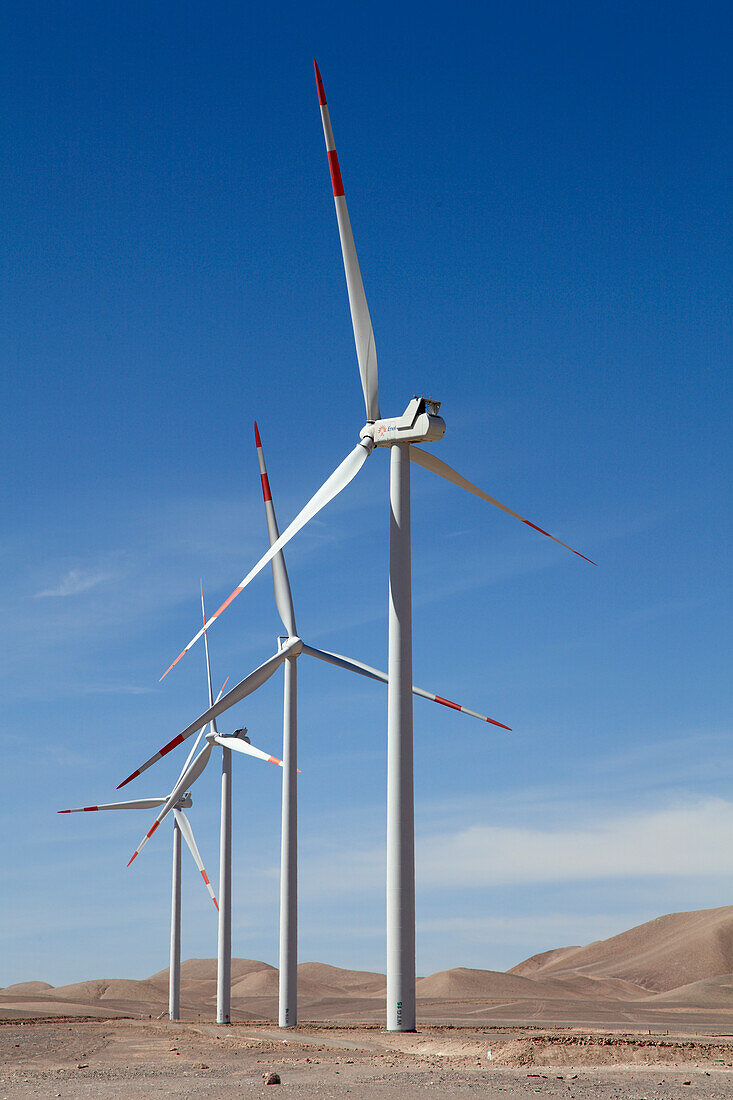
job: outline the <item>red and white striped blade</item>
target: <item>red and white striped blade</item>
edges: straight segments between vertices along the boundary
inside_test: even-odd
[[[596,563],[535,524],[520,515],[483,491],[454,470],[447,464],[433,454],[413,445],[410,449],[410,458],[415,463],[484,500],[559,544],[590,564],[597,565]]]
[[[184,648],[160,679],[162,680],[199,639],[218,617],[264,567],[269,564],[290,540],[298,532],[354,479],[374,447],[372,439],[365,438],[361,440],[330,476],[285,530],[200,630]]]
[[[278,612],[289,637],[297,634],[292,595],[283,553],[281,551],[271,562],[275,599]],[[270,545],[277,541],[279,533],[269,482],[262,445],[257,423],[254,426],[258,461],[260,472],[267,526]]]
[[[59,813],[69,813],[124,809],[151,809],[164,804],[168,800],[165,798],[152,798],[129,801],[125,801],[109,804],[94,805],[56,811]]]
[[[178,825],[192,855],[197,867],[201,874],[209,894],[214,905],[218,912],[219,906],[214,891],[197,847],[192,828],[185,813],[181,810],[174,808],[174,815]]]
[[[207,743],[181,779],[179,780],[160,811],[154,823],[145,835],[129,861],[127,867],[134,861],[167,815],[174,808],[184,792],[191,786],[204,770],[210,757],[212,749],[211,742]]]
[[[284,763],[279,759],[257,748],[250,743],[238,737],[217,735],[214,739],[215,743],[223,747],[264,760],[282,767]]]
[[[325,93],[318,65],[314,59],[314,66],[323,128],[330,171],[350,308],[360,374],[365,401],[367,421],[379,420],[378,383],[377,358],[373,331],[362,280],[353,236]]]
[[[166,755],[193,734],[196,733],[212,719],[225,711],[258,688],[274,673],[292,648],[286,644],[279,652],[252,672],[189,726],[159,750],[122,782],[117,789],[119,789],[141,774],[161,758]]]
[[[384,683],[388,683],[388,675],[380,670],[374,668],[354,659],[312,647],[303,643],[303,652],[349,671],[360,674]],[[413,694],[458,711],[506,730],[511,731],[511,727],[490,718],[480,713],[413,685],[412,690]]]
[[[133,854],[127,865],[129,867],[134,860],[135,860],[154,833],[158,828],[160,824],[160,819],[156,819],[151,827],[145,835]]]

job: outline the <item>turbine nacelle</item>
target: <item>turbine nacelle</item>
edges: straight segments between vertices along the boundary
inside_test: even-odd
[[[232,732],[231,734],[215,732],[210,732],[206,734],[206,740],[211,744],[217,743],[221,744],[222,740],[229,740],[240,739],[251,745],[251,740],[248,734],[247,728],[243,728]]]
[[[176,804],[175,808],[179,810],[184,809],[188,809],[192,807],[192,797],[190,792],[185,792],[181,797]]]
[[[385,419],[380,419],[365,425],[360,434],[361,439],[370,438],[375,446],[390,446],[396,443],[413,443],[436,442],[443,438],[446,428],[445,421],[437,414],[441,403],[428,398],[415,396],[400,417]]]

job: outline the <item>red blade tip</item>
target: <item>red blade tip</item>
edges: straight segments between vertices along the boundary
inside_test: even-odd
[[[159,684],[162,680],[171,670],[185,654],[186,650],[183,650],[179,655],[159,679]]]
[[[257,423],[255,420],[254,425],[256,447],[260,448],[262,446]]]
[[[326,99],[325,92],[320,72],[318,66],[317,62],[314,58],[314,70],[318,89],[319,103],[322,106],[326,105]]]
[[[127,865],[129,867],[134,860],[137,856],[139,852],[136,851],[131,858]]]

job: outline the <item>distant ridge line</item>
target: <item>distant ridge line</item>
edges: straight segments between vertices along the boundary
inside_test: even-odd
[[[418,979],[416,995],[431,1019],[458,1011],[462,1005],[485,1008],[487,1016],[504,1011],[508,1020],[526,1016],[539,1021],[543,1013],[554,1019],[585,1018],[595,1010],[613,1016],[613,1004],[638,1012],[684,1007],[714,1011],[733,1007],[733,906],[663,915],[611,937],[582,946],[555,948],[534,955],[505,972],[463,967],[440,971]],[[167,968],[145,979],[93,979],[55,987],[40,981],[19,982],[0,990],[0,1018],[33,1018],[66,1016],[96,1018],[125,1015],[154,1017],[166,1009],[168,976]],[[386,991],[385,975],[377,972],[352,970],[317,962],[304,962],[298,968],[303,1003],[311,1020],[366,1021],[381,1015]],[[277,999],[278,975],[276,967],[260,960],[232,959],[232,998],[241,1018],[267,1020],[272,1016]],[[216,959],[193,959],[182,963],[182,995],[184,1012],[190,1017],[211,1015],[216,996]]]

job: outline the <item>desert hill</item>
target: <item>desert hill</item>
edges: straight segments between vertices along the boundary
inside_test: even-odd
[[[714,909],[670,914],[660,917],[615,936],[583,947],[561,949],[534,956],[514,967],[510,973],[535,979],[561,976],[568,974],[620,978],[655,993],[665,992],[708,978],[733,973],[733,905]]]
[[[578,945],[569,947],[552,949],[534,955],[517,965],[508,972],[532,978],[537,972],[546,968],[549,969],[551,964],[559,961],[568,955],[578,950]]]
[[[323,999],[328,998],[337,999],[352,995],[363,996],[386,993],[386,980],[384,975],[368,972],[348,970],[321,963],[309,962],[298,965],[298,988],[300,997]],[[239,981],[233,982],[232,997],[265,996],[278,997],[278,970],[269,966],[265,969],[254,969]]]
[[[649,998],[648,1003],[659,1006],[666,1005],[681,1004],[685,1006],[697,1006],[703,1008],[724,1008],[730,1011],[733,1007],[733,974],[726,974],[712,978],[704,979]]]
[[[217,970],[217,960],[213,958],[203,959],[194,958],[181,962],[181,974],[182,982],[203,981],[216,982]],[[260,971],[271,971],[277,973],[276,968],[262,961],[237,958],[232,958],[231,971],[233,982],[244,978]],[[162,982],[167,990],[168,982],[168,968],[153,975],[147,980],[153,982]]]
[[[714,1027],[733,1007],[733,906],[715,909],[666,915],[610,938],[584,946],[558,948],[535,955],[506,972],[457,967],[417,979],[417,997],[424,1019],[464,1022],[536,1022],[618,1024],[634,1021],[661,1027],[685,1018]],[[96,979],[55,987],[41,981],[28,981],[0,989],[0,1017],[25,1017],[42,1015],[162,1017],[167,1013],[168,971],[164,969],[144,980]],[[298,966],[300,1017],[304,1020],[381,1022],[387,981],[381,973],[350,970],[308,961]],[[232,1012],[234,1020],[275,1019],[277,1012],[278,974],[276,968],[260,960],[232,959]],[[216,959],[190,959],[182,964],[182,1009],[184,1018],[213,1018],[216,1001]]]
[[[299,982],[305,978],[315,982],[321,982],[335,989],[362,994],[386,992],[386,977],[382,973],[349,970],[318,962],[310,962],[298,965],[299,978]]]
[[[463,968],[453,968],[417,980],[417,996],[433,999],[472,999],[485,997],[560,996],[565,992],[559,983],[551,981],[538,983],[530,979],[493,971]]]
[[[637,999],[648,996],[647,991],[632,983],[616,979],[595,979],[584,975],[566,974],[555,976],[532,978],[520,976],[512,972],[501,972],[463,968],[455,968],[418,979],[416,986],[418,998],[461,1000],[490,999],[502,998],[506,999],[543,998],[563,1000],[581,998]]]
[[[30,981],[13,984],[0,991],[5,994],[11,994],[22,995],[43,993],[48,990],[52,990],[54,987],[48,983],[40,981]]]

